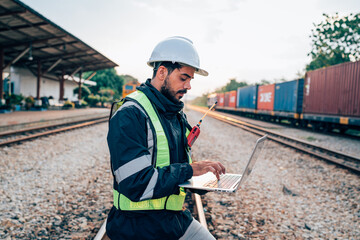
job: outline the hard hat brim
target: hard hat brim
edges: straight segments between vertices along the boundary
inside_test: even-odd
[[[209,74],[206,70],[202,69],[192,66],[186,64],[180,63],[180,64],[188,66],[195,68],[195,73],[203,76],[208,76]],[[154,67],[154,63],[156,63],[152,61],[148,61],[147,64],[149,66],[153,68]],[[168,62],[172,62],[171,60]],[[162,61],[164,62],[167,60]]]

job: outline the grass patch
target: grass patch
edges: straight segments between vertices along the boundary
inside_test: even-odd
[[[317,140],[316,139],[316,138],[312,136],[308,136],[307,138],[306,136],[306,140],[310,142]]]

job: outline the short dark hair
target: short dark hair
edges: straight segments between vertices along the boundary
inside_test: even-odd
[[[174,63],[169,61],[165,61],[163,62],[155,62],[154,65],[153,74],[152,78],[154,78],[156,75],[157,71],[160,66],[164,66],[167,70],[169,75],[176,69],[181,69],[183,66],[180,64],[176,62]]]

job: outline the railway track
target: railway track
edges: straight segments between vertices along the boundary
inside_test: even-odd
[[[350,155],[336,151],[328,149],[291,137],[287,136],[265,128],[261,127],[242,121],[236,119],[231,117],[225,116],[216,112],[209,112],[208,115],[214,118],[234,126],[239,127],[245,130],[261,136],[267,134],[268,134],[268,138],[279,143],[303,152],[319,158],[346,168],[356,172],[360,174],[360,158],[355,156]],[[199,107],[193,106],[188,106],[190,109],[204,113],[208,109]]]
[[[308,143],[304,141],[280,134],[262,127],[258,126],[245,122],[226,116],[220,114],[215,112],[209,112],[208,115],[223,122],[227,123],[234,126],[239,127],[245,130],[261,136],[267,134],[268,138],[279,143],[303,152],[319,158],[346,168],[356,172],[360,174],[360,159],[354,156],[349,155],[339,152],[331,150],[318,146]],[[202,203],[201,198],[198,194],[192,194],[193,202],[195,202],[196,207],[194,206],[193,208],[198,220],[204,227],[208,228]],[[106,220],[102,225],[99,231],[94,240],[108,240],[105,230]],[[205,113],[208,109],[194,106],[189,106],[190,109]]]
[[[17,130],[6,131],[4,132],[0,132],[0,147],[6,146],[23,142],[29,140],[35,139],[36,138],[58,133],[71,130],[88,126],[108,121],[108,116],[96,116],[98,117],[93,117],[85,119],[67,122],[52,124]]]
[[[100,116],[86,119],[70,121],[61,123],[49,124],[43,126],[39,126],[23,129],[0,132],[0,147],[16,144],[29,140],[58,133],[67,131],[92,125],[108,121],[108,116]],[[198,218],[197,218],[202,225],[207,228],[207,225],[204,211],[200,196],[197,194],[192,194],[192,201],[195,202],[195,206],[193,206],[194,211]],[[106,227],[106,219],[103,223],[94,239],[99,240],[109,240],[106,234],[105,225]]]

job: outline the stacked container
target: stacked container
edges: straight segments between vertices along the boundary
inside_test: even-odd
[[[238,88],[237,93],[237,102],[236,107],[239,108],[256,109],[257,107],[257,95],[258,85],[254,85],[256,86],[250,86],[246,87]]]
[[[223,93],[217,93],[217,102],[218,100],[217,106],[220,107],[224,107],[225,100],[224,97],[225,94]]]
[[[345,116],[360,117],[360,61],[356,62],[350,62],[332,66],[312,71],[306,73],[305,82],[303,108],[303,113],[330,115]]]
[[[297,80],[275,84],[275,92],[274,107],[274,111],[290,112],[297,113],[301,113],[302,110],[303,92],[304,79],[301,79]]]
[[[258,89],[258,93],[257,106],[258,110],[267,110],[272,111],[274,106],[274,96],[275,84],[270,84],[272,85],[267,85],[259,86]]]
[[[230,92],[225,92],[224,99],[224,107],[228,107],[229,106],[230,96]]]
[[[225,107],[234,108],[236,107],[236,99],[237,91],[235,90],[227,92],[225,94],[225,101],[224,105]]]
[[[230,96],[229,103],[229,107],[234,108],[236,108],[236,104],[237,100],[236,102],[237,96],[237,90],[234,90],[229,92]]]

